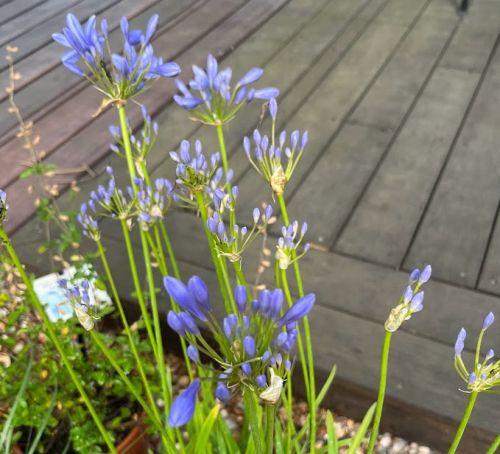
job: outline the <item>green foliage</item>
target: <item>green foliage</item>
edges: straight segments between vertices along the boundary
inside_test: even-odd
[[[25,347],[16,355],[10,367],[0,367],[0,393],[12,407],[17,400],[17,405],[11,419],[14,437],[20,439],[25,428],[32,428],[33,434],[39,427],[46,427],[42,439],[42,445],[55,443],[55,438],[69,438],[73,451],[84,453],[96,453],[106,451],[100,434],[82,402],[77,391],[49,341],[45,338],[41,324],[19,329],[17,335],[27,335]],[[106,425],[117,442],[127,434],[123,432],[124,425],[130,422],[137,407],[124,384],[119,378],[115,371],[96,346],[83,340],[84,329],[73,319],[66,322],[60,321],[55,324],[66,353],[77,373],[82,379],[92,401]],[[103,334],[102,338],[108,348],[115,352],[118,363],[138,389],[142,386],[135,369],[135,361],[129,349],[126,337],[121,334]],[[135,339],[138,349],[146,359],[151,353],[148,343],[143,341],[136,334]],[[1,345],[10,349],[16,344],[16,340],[11,336],[0,340]],[[23,381],[23,377],[31,361],[31,354],[34,359],[29,376],[29,381]],[[145,361],[149,366],[146,371],[150,376],[155,373],[152,361]],[[7,421],[3,420],[0,424],[0,428],[5,427]],[[64,435],[64,427],[69,428]],[[57,440],[58,444],[65,440]]]

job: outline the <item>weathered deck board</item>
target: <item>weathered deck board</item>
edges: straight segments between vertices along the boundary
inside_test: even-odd
[[[16,17],[22,14],[30,9],[35,7],[47,0],[17,0],[17,1],[4,4],[5,3],[0,3],[0,25],[4,24]]]
[[[335,41],[346,32],[351,20],[357,17],[359,12],[358,6],[364,7],[367,3],[339,1],[335,3],[335,8],[330,4],[308,22],[298,28],[299,32],[287,41],[285,33],[281,44],[288,43],[282,48],[276,48],[276,54],[269,54],[268,61],[262,60],[260,54],[267,53],[269,36],[277,34],[276,30],[288,30],[283,25],[284,15],[279,15],[251,38],[246,41],[237,52],[231,54],[224,64],[235,66],[256,64],[263,67],[265,74],[262,84],[279,86],[281,91],[280,98],[280,107],[289,93],[300,91],[297,85],[310,78],[316,83],[322,76],[321,71],[315,71],[309,65],[320,60],[329,67],[337,56],[332,52],[324,58],[323,53],[329,48],[328,40]],[[244,135],[251,132],[259,118],[262,105],[255,103],[242,110],[240,115],[225,128],[225,137],[228,149],[232,155],[231,166],[237,179],[247,167],[248,163],[241,149],[241,143]],[[162,142],[162,146],[168,149],[174,149],[182,138],[200,138],[207,150],[218,149],[218,143],[212,128],[191,126],[190,131],[194,132],[193,136],[186,134],[186,113],[174,105],[173,113],[166,112],[172,127],[168,143]],[[172,167],[170,161],[166,155],[163,159],[165,163],[155,170],[155,175],[171,174]],[[290,5],[290,9],[294,9],[303,17],[307,17],[301,9],[309,6],[304,2],[299,5]],[[299,26],[302,21],[296,21],[294,25]],[[322,46],[320,36],[326,41]],[[299,102],[300,97],[295,97],[295,102]]]
[[[16,102],[25,116],[36,121],[73,96],[89,84],[75,77],[68,77],[68,71],[63,65],[59,64],[47,74],[37,79],[32,83],[16,92]],[[110,39],[111,45],[118,45],[121,35],[119,28],[120,18],[124,15],[131,18],[130,27],[144,28],[149,17],[154,14],[160,14],[159,29],[163,29],[174,24],[179,15],[183,15],[191,7],[195,8],[198,4],[193,0],[178,0],[168,3],[156,0],[149,0],[141,2],[134,0],[124,0],[105,11],[103,15],[107,18],[110,31]],[[0,144],[6,142],[8,138],[13,137],[15,132],[12,128],[16,125],[16,120],[7,110],[8,100],[4,100],[0,105]],[[44,47],[41,51],[45,51],[48,47]],[[62,47],[58,46],[59,54]]]
[[[339,233],[357,200],[362,195],[365,186],[377,164],[392,139],[394,132],[426,82],[440,53],[450,37],[457,19],[452,16],[445,21],[427,18],[425,13],[420,22],[414,28],[361,103],[347,122],[361,127],[345,126],[334,139],[317,165],[310,173],[293,197],[290,206],[297,211],[299,207],[305,219],[316,219],[310,230],[310,236],[313,241],[318,241],[330,246]],[[316,204],[307,204],[306,200],[317,200]],[[408,71],[407,67],[412,67],[413,71]]]
[[[85,20],[93,14],[99,14],[120,1],[118,0],[86,0],[75,5],[49,18],[22,35],[15,38],[15,43],[19,50],[14,57],[19,60],[29,55],[33,52],[43,47],[50,42],[52,42],[52,35],[55,30],[60,31],[68,13],[72,13],[82,20]],[[0,51],[0,71],[7,69],[8,65],[5,60],[6,52],[3,48]]]
[[[30,10],[26,15],[19,16],[8,22],[0,26],[0,45],[3,45],[12,41],[33,28],[37,25],[48,19],[59,12],[67,9],[83,1],[81,0],[47,0],[47,1]]]
[[[428,1],[408,1],[406,7],[402,7],[400,0],[387,4],[376,21],[369,26],[364,33],[339,63],[288,121],[286,126],[286,130],[300,129],[309,131],[308,151],[303,156],[292,179],[288,182],[285,196],[289,197],[298,187],[310,168],[321,155],[324,149],[337,129],[374,81],[390,60],[427,6]],[[243,177],[239,184],[241,189],[240,203],[244,206],[249,204],[249,198],[256,200],[269,198],[268,188],[251,173]],[[405,17],[401,16],[401,11],[405,11]],[[409,17],[413,20],[408,24]]]
[[[395,141],[351,219],[335,247],[340,251],[355,256],[361,255],[366,259],[398,268],[403,259],[430,192],[445,159],[451,143],[479,78],[477,74],[458,72],[454,70],[438,69],[434,75],[398,137]]]
[[[490,190],[500,184],[500,155],[497,150],[500,139],[500,131],[496,126],[496,119],[500,113],[500,73],[494,68],[500,61],[500,50],[497,46],[492,65],[488,71],[455,146],[423,216],[423,220],[412,245],[406,262],[413,264],[427,260],[435,265],[437,277],[471,287],[476,285],[479,271],[487,246],[499,199],[498,192]],[[435,250],[439,244],[439,251]]]

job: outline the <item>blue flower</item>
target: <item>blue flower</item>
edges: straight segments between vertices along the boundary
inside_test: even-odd
[[[466,336],[466,330],[463,328],[461,328],[458,334],[455,344],[455,355],[460,355],[462,352],[464,348],[464,343]]]
[[[267,378],[265,374],[260,374],[262,375],[257,376],[255,380],[257,385],[261,388],[263,388],[267,386]]]
[[[489,312],[484,319],[482,329],[485,330],[489,328],[492,324],[494,321],[494,314],[491,312]]]
[[[301,259],[309,250],[310,246],[310,243],[305,243],[300,253],[298,252],[300,246],[303,242],[308,226],[305,222],[300,226],[298,221],[296,220],[287,226],[283,226],[281,232],[281,236],[278,240],[275,257],[278,261],[279,269],[286,270],[294,262]]]
[[[411,272],[408,279],[409,285],[406,286],[400,299],[398,304],[394,307],[392,309],[384,325],[387,332],[395,332],[401,325],[405,321],[410,319],[413,314],[418,312],[423,309],[424,292],[420,290],[423,284],[425,284],[431,278],[432,269],[430,265],[426,265],[422,271],[417,268]]]
[[[192,67],[194,78],[189,83],[189,88],[180,80],[175,80],[180,93],[174,96],[175,102],[181,107],[191,111],[191,118],[207,124],[218,125],[231,121],[244,104],[250,102],[254,99],[270,100],[279,96],[279,90],[273,87],[258,89],[249,88],[248,86],[258,81],[263,76],[263,70],[259,68],[252,68],[237,82],[235,86],[231,88],[232,70],[228,68],[219,71],[217,60],[212,55],[208,55],[206,69],[202,69],[196,65]]]
[[[236,304],[240,312],[244,312],[246,307],[247,295],[247,291],[246,286],[240,285],[238,285],[235,290],[234,293]]]
[[[188,289],[194,297],[196,302],[203,310],[207,312],[211,310],[210,300],[208,288],[204,281],[200,277],[196,276],[192,276],[189,280],[187,285]]]
[[[195,296],[186,285],[184,285],[180,280],[166,275],[164,278],[164,287],[172,299],[181,307],[202,321],[206,321],[205,308],[200,304]]]
[[[284,191],[287,183],[290,179],[304,152],[308,141],[308,132],[306,131],[301,134],[298,130],[293,131],[289,136],[284,130],[276,138],[274,132],[278,107],[275,99],[272,99],[269,106],[271,116],[273,124],[271,137],[261,133],[258,129],[254,130],[253,137],[253,144],[249,137],[245,137],[243,141],[243,148],[251,164],[257,171],[269,184],[276,195],[281,195]]]
[[[255,341],[253,337],[251,336],[245,336],[243,343],[245,351],[249,358],[251,358],[255,356],[256,350]]]
[[[198,363],[199,361],[199,353],[197,348],[192,345],[189,345],[187,348],[187,354],[188,356],[193,362]]]
[[[232,228],[226,225],[224,221],[223,214],[226,207],[229,207],[229,212],[234,212],[237,187],[233,187],[230,195],[219,188],[211,194],[215,209],[207,221],[208,230],[212,233],[218,254],[225,257],[233,263],[241,260],[243,252],[249,247],[259,234],[265,231],[266,227],[271,220],[273,212],[271,205],[268,205],[261,216],[259,208],[254,208],[253,214],[254,224],[249,231],[245,225],[241,227],[237,224],[233,224]],[[236,301],[244,306],[246,302],[239,299],[243,295],[235,295]]]
[[[180,427],[188,423],[193,417],[197,401],[197,397],[200,387],[200,383],[199,379],[195,379],[173,402],[170,408],[170,412],[168,418],[168,423],[170,427]]]
[[[291,306],[283,316],[278,322],[278,326],[282,326],[291,324],[298,321],[307,315],[313,307],[315,302],[315,294],[311,293],[306,295],[295,303],[292,307]]]
[[[221,401],[226,402],[230,399],[231,395],[229,390],[226,384],[222,382],[219,382],[215,390],[215,397]]]
[[[173,62],[164,62],[162,58],[155,55],[150,42],[156,30],[159,18],[156,14],[149,19],[145,34],[140,30],[130,30],[128,20],[124,17],[119,21],[123,37],[123,50],[120,54],[116,53],[107,54],[110,47],[108,39],[108,25],[104,19],[101,23],[101,33],[97,32],[95,16],[90,17],[83,27],[73,14],[68,14],[66,20],[67,24],[62,33],[57,33],[52,36],[55,41],[71,50],[62,56],[62,62],[69,70],[79,76],[88,78],[103,93],[114,101],[122,101],[133,97],[145,88],[149,80],[161,77],[176,77],[180,72],[179,66]],[[107,65],[108,59],[112,64],[110,71]]]
[[[176,164],[176,169],[177,183],[180,187],[189,191],[197,192],[206,190],[219,167],[220,157],[220,153],[213,153],[208,159],[203,152],[202,145],[198,139],[195,143],[193,155],[191,152],[191,145],[187,140],[183,140],[180,145],[179,152],[173,151],[170,152],[170,157]],[[219,171],[222,173],[222,169]]]

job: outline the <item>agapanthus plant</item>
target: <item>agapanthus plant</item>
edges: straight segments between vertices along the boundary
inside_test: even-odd
[[[175,103],[189,111],[192,119],[210,125],[216,126],[224,124],[232,120],[243,106],[255,99],[268,100],[275,98],[279,95],[279,89],[272,87],[257,89],[249,87],[262,77],[263,73],[262,69],[255,67],[249,70],[235,85],[231,87],[232,72],[231,68],[219,70],[217,61],[210,53],[207,58],[207,65],[205,70],[193,64],[193,71],[194,79],[189,82],[189,88],[179,78],[175,81],[181,93],[174,96]]]
[[[201,352],[211,359],[216,368],[218,384],[215,390],[215,397],[224,402],[228,401],[232,393],[243,393],[247,390],[256,393],[265,403],[276,404],[280,398],[281,388],[269,389],[273,382],[275,387],[279,376],[282,384],[291,369],[291,354],[297,338],[297,323],[307,315],[314,305],[315,299],[314,294],[309,294],[295,302],[291,307],[285,310],[283,290],[279,289],[261,291],[255,300],[250,299],[245,286],[237,286],[234,290],[234,295],[238,309],[238,313],[225,313],[221,324],[212,309],[207,285],[198,277],[194,275],[186,285],[173,277],[165,277],[164,282],[166,290],[183,311],[169,311],[167,319],[170,327],[191,344],[188,350],[190,358],[199,363]],[[212,347],[204,337],[208,334],[216,341],[217,347]]]
[[[173,62],[164,62],[162,58],[155,55],[151,41],[158,27],[159,16],[155,15],[151,17],[144,32],[140,30],[130,30],[128,21],[126,17],[122,17],[120,24],[123,41],[123,49],[119,54],[111,51],[108,35],[108,25],[106,20],[101,21],[100,32],[97,28],[96,17],[92,15],[83,26],[73,14],[68,14],[66,26],[61,33],[53,34],[53,39],[60,44],[70,49],[62,58],[62,62],[70,71],[79,76],[87,79],[112,102],[122,102],[135,96],[148,86],[149,81],[162,77],[176,77],[180,72],[179,66]]]
[[[475,353],[473,366],[469,371],[463,360],[462,355],[465,345],[465,341],[467,334],[465,329],[461,328],[458,334],[455,344],[455,351],[454,362],[456,371],[466,385],[465,392],[469,394],[469,400],[460,424],[456,433],[449,452],[452,454],[456,452],[473,410],[477,398],[480,393],[496,393],[494,389],[500,387],[500,359],[494,360],[495,354],[493,349],[489,349],[481,359],[481,348],[484,335],[486,331],[494,322],[494,314],[490,311],[485,317],[478,338]]]
[[[384,325],[385,333],[382,348],[380,368],[380,379],[377,403],[368,449],[369,454],[373,453],[378,434],[382,413],[385,396],[390,348],[391,339],[393,334],[398,330],[405,321],[409,320],[414,313],[420,312],[423,308],[424,292],[421,290],[422,286],[428,282],[432,273],[431,265],[427,265],[421,270],[417,268],[412,271],[409,276],[408,283],[398,303],[391,311]]]

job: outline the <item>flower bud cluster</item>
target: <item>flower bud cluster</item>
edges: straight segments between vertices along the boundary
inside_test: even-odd
[[[243,105],[255,99],[268,100],[279,96],[279,89],[271,87],[260,89],[249,88],[250,85],[258,81],[263,76],[263,70],[255,67],[251,69],[237,82],[235,86],[231,88],[232,70],[228,68],[219,71],[217,60],[212,55],[208,55],[206,70],[194,65],[193,70],[194,79],[189,82],[189,88],[179,78],[175,81],[181,93],[174,96],[175,102],[180,106],[190,111],[192,119],[210,125],[221,125],[232,120]]]
[[[144,106],[141,106],[141,111],[143,119],[143,124],[139,136],[134,135],[129,123],[127,122],[128,133],[130,138],[130,143],[134,160],[136,163],[136,169],[140,176],[145,177],[142,173],[142,165],[144,164],[149,153],[152,149],[157,139],[159,128],[158,123],[154,122]],[[121,130],[117,125],[109,125],[109,131],[114,141],[114,143],[110,145],[110,149],[125,159],[124,147]]]
[[[275,256],[280,269],[285,270],[294,262],[304,256],[310,248],[310,243],[305,243],[301,251],[299,252],[300,247],[308,228],[307,223],[303,222],[301,227],[296,219],[288,226],[283,226],[281,231],[282,235],[278,240]]]
[[[500,359],[494,360],[495,355],[493,349],[489,349],[482,361],[480,360],[482,340],[485,332],[494,323],[494,314],[490,311],[484,319],[482,327],[476,347],[474,366],[472,371],[468,372],[461,355],[465,347],[466,331],[463,327],[459,332],[455,344],[455,358],[454,362],[457,372],[467,385],[468,392],[483,392],[500,386]]]
[[[89,208],[96,216],[105,216],[122,220],[127,220],[132,218],[136,212],[136,202],[132,188],[128,187],[125,194],[121,189],[117,188],[113,169],[108,166],[105,171],[109,176],[109,180],[107,186],[99,185],[96,190],[90,192],[90,200],[86,203],[86,207],[82,206],[81,212],[88,213]]]
[[[167,318],[170,327],[189,341],[188,355],[195,362],[200,362],[200,352],[211,358],[221,369],[217,376],[218,383],[214,394],[220,401],[228,401],[232,391],[246,387],[259,393],[262,399],[270,403],[271,395],[268,385],[281,379],[287,374],[291,367],[290,354],[295,344],[297,336],[297,323],[311,311],[315,301],[315,294],[309,294],[299,300],[285,311],[283,307],[284,298],[281,289],[261,291],[256,299],[251,302],[245,286],[237,286],[234,290],[234,296],[238,312],[226,314],[221,323],[216,319],[211,307],[207,286],[199,277],[193,276],[186,286],[180,281],[171,277],[165,277],[164,284],[167,292],[182,310],[169,312]],[[218,344],[216,348],[210,346],[203,337],[200,326],[207,330]],[[278,400],[281,389],[277,393]]]
[[[93,286],[89,280],[85,279],[75,285],[71,284],[65,279],[60,279],[58,282],[59,287],[63,290],[65,295],[72,306],[79,321],[84,328],[84,329],[88,331],[94,328],[95,323],[100,317],[100,309]]]
[[[206,190],[219,167],[220,157],[220,153],[213,153],[208,160],[202,150],[202,144],[198,139],[194,146],[194,153],[191,152],[191,145],[187,140],[183,140],[180,145],[179,152],[171,151],[170,156],[173,161],[177,163],[176,168],[176,182],[181,189],[187,190],[190,194],[198,192],[202,192]]]
[[[268,224],[273,218],[273,211],[271,205],[267,205],[262,213],[257,207],[253,211],[253,225],[249,232],[246,226],[241,227],[237,224],[227,225],[218,211],[214,211],[207,221],[208,230],[212,233],[215,241],[215,245],[218,255],[227,257],[232,262],[237,262],[241,260],[242,254],[258,235],[265,230]]]
[[[275,194],[279,196],[283,194],[287,183],[290,179],[296,167],[302,156],[308,141],[308,132],[306,131],[301,134],[297,129],[288,136],[286,131],[282,131],[279,136],[277,142],[275,136],[275,124],[277,112],[277,104],[275,99],[271,99],[269,107],[273,123],[271,137],[262,134],[256,129],[253,134],[253,146],[249,137],[245,137],[243,143],[244,150],[253,167],[258,171],[269,184]]]
[[[139,223],[142,229],[147,230],[153,225],[163,219],[170,207],[173,194],[173,185],[167,178],[159,178],[155,180],[153,187],[145,184],[144,180],[136,177],[135,182],[138,188],[137,195],[137,207],[138,213],[137,215]]]
[[[409,284],[403,293],[397,306],[392,309],[385,323],[385,329],[389,332],[395,332],[401,326],[403,322],[410,319],[413,314],[422,310],[423,308],[424,292],[420,290],[423,284],[429,281],[432,273],[432,269],[430,265],[426,265],[422,271],[417,268],[410,273],[409,280]]]

